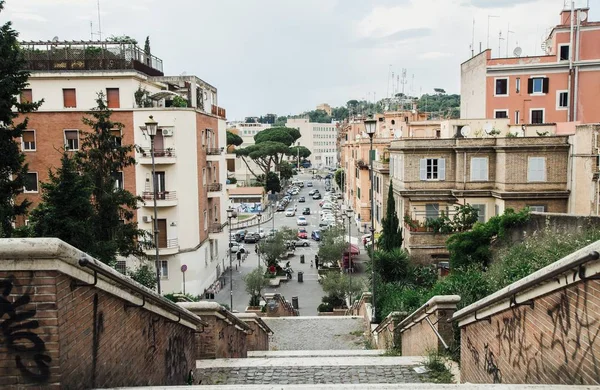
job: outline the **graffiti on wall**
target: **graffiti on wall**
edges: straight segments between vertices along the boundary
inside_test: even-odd
[[[169,337],[165,358],[165,370],[169,383],[180,383],[187,378],[188,372],[188,363],[185,352],[186,344],[182,336]]]
[[[45,343],[34,330],[39,329],[39,322],[34,319],[37,313],[35,308],[26,309],[25,306],[31,302],[30,287],[20,295],[12,293],[15,286],[15,279],[12,275],[0,281],[0,327],[2,334],[2,342],[7,348],[10,355],[14,356],[16,366],[22,375],[32,381],[40,383],[46,382],[50,375],[49,363],[53,360],[47,353]],[[15,298],[10,299],[11,293]]]
[[[506,378],[507,372],[520,371],[524,373],[526,383],[540,383],[548,378],[557,383],[589,383],[589,378],[600,378],[600,341],[598,337],[600,333],[600,318],[589,310],[589,289],[588,282],[582,282],[579,288],[563,289],[551,305],[544,306],[537,302],[534,310],[523,306],[511,309],[508,315],[496,320],[494,326],[495,340],[484,342],[483,363],[479,358],[480,352],[468,337],[465,344],[475,366],[485,371],[494,383],[502,383],[502,372]],[[543,317],[550,325],[548,330],[540,321],[528,319],[528,314],[535,318]]]
[[[240,203],[237,205],[237,209],[238,213],[258,213],[263,211],[261,203]]]

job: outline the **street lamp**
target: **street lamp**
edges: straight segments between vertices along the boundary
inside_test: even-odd
[[[229,249],[230,271],[230,310],[233,311],[233,292],[232,265],[233,256],[232,258],[231,232],[231,227],[232,229],[231,220],[233,218],[237,218],[237,212],[230,206],[227,210],[227,214],[229,229]]]
[[[349,259],[348,266],[348,275],[349,279],[350,287],[352,286],[352,277],[350,273],[350,271],[352,268],[352,253],[351,232],[351,222],[353,214],[353,210],[349,208],[349,209],[346,210],[345,215],[347,216],[348,220],[348,232],[349,244],[348,261]],[[350,296],[350,305],[352,305],[352,296]]]
[[[299,174],[300,168],[299,151],[300,143],[300,142],[298,142],[297,145],[297,170]]]
[[[374,241],[375,243],[374,234],[374,207],[373,174],[373,137],[376,131],[377,120],[371,118],[364,121],[365,129],[370,139],[370,149],[369,153],[370,165],[370,192],[371,214],[371,238],[371,266],[372,288],[372,321],[374,324],[376,320],[375,285],[375,274],[374,251]]]
[[[153,212],[154,214],[153,231],[155,250],[155,262],[157,282],[157,291],[160,296],[161,293],[161,288],[159,250],[158,241],[159,235],[157,213],[157,184],[155,164],[155,160],[154,139],[157,133],[159,123],[154,120],[153,116],[149,116],[149,120],[145,124],[145,132],[149,135],[151,142],[152,177],[153,191]]]
[[[257,250],[256,252],[258,257],[258,266],[260,269],[260,251],[258,250],[258,246],[260,242],[260,235],[261,231],[260,226],[262,216],[263,215],[259,212],[257,216],[258,222],[258,229],[259,239],[256,244]],[[265,237],[266,239],[266,234]]]

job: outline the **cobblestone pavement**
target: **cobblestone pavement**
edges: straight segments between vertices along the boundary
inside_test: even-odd
[[[290,317],[270,318],[262,318],[274,332],[270,342],[271,350],[347,350],[366,349],[363,337],[363,319],[359,317]]]
[[[197,369],[196,377],[203,385],[222,384],[234,385],[239,384],[334,384],[382,384],[405,383],[421,383],[425,377],[416,373],[411,366],[321,366],[317,367],[255,367]]]

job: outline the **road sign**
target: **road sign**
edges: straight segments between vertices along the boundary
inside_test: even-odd
[[[185,264],[181,266],[181,272],[185,273],[187,270],[187,264],[186,266]]]

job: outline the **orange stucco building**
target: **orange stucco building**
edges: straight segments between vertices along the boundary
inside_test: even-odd
[[[491,51],[487,50],[473,57],[461,65],[461,118],[509,118],[511,124],[533,124],[570,122],[591,123],[600,122],[600,112],[595,107],[600,98],[600,91],[597,87],[600,82],[600,22],[592,22],[588,20],[589,8],[566,9],[561,12],[559,23],[552,30],[544,44],[546,55],[530,57],[491,58]]]

